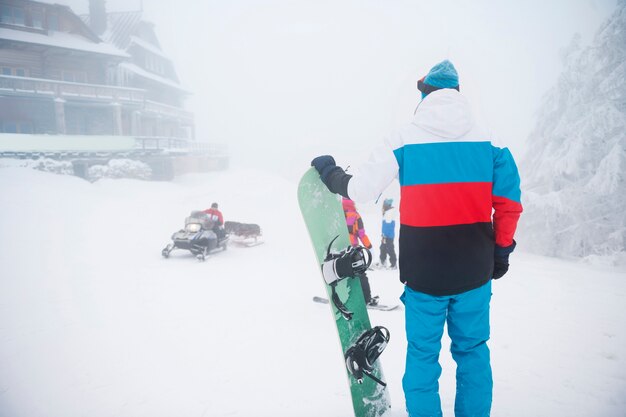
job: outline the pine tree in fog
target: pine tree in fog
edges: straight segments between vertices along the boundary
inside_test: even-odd
[[[611,255],[623,261],[626,257],[626,2],[621,1],[614,13],[597,32],[590,46],[582,49],[580,36],[575,36],[571,44],[563,53],[564,69],[557,83],[546,96],[538,114],[538,123],[529,138],[527,154],[521,164],[525,195],[525,215],[520,226],[520,239],[528,250],[549,255],[568,257],[582,257],[592,255]]]

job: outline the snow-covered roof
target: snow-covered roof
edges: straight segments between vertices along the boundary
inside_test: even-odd
[[[129,12],[107,12],[107,27],[104,33],[99,37],[103,40],[114,45],[118,48],[124,50],[128,47],[132,34],[135,33],[137,26],[142,20],[142,12],[138,11],[133,11]],[[91,16],[88,14],[79,16],[88,27],[90,24]]]
[[[56,31],[51,31],[48,35],[20,30],[5,28],[0,28],[0,40],[8,40],[18,42],[28,43],[66,49],[75,50],[99,54],[128,58],[128,54],[112,45],[104,42],[96,43],[92,42],[85,38],[71,33]]]
[[[79,0],[36,0],[37,3],[43,3],[51,5],[60,5],[68,7],[75,9],[75,7],[79,6],[86,2]]]
[[[129,151],[134,149],[135,145],[135,137],[123,136],[71,135],[53,135],[0,133],[0,152],[100,152]]]
[[[156,46],[136,36],[131,36],[130,39],[131,43],[140,47],[166,60],[171,61],[169,57],[165,55],[163,51]]]
[[[181,86],[181,85],[174,81],[150,72],[140,67],[135,64],[127,62],[123,62],[118,66],[139,76],[159,83],[176,89],[180,91],[186,93],[190,93]]]

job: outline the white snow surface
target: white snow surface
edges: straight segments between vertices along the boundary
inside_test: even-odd
[[[103,179],[92,184],[77,178],[15,167],[0,168],[0,266],[0,416],[22,417],[175,416],[308,416],[343,417],[352,415],[345,371],[329,307],[311,302],[313,295],[323,295],[322,282],[297,204],[296,183],[264,172],[245,170],[186,176],[169,183]],[[511,271],[493,286],[491,350],[495,384],[493,416],[533,416],[624,416],[626,401],[626,272],[526,254],[522,244],[511,258]],[[202,263],[182,251],[166,260],[159,253],[191,210],[207,208],[214,201],[219,202],[226,219],[262,225],[266,244],[251,248],[231,247]],[[370,311],[371,322],[391,329],[391,343],[381,357],[393,404],[388,416],[406,416],[401,385],[406,345],[403,310],[388,312]],[[380,295],[383,303],[397,303],[402,290],[396,271],[369,271],[373,293]],[[440,388],[445,416],[453,416],[455,367],[445,338],[441,361],[444,369]],[[377,248],[381,206],[360,206],[368,233]]]

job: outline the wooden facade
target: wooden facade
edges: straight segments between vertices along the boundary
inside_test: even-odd
[[[143,20],[140,12],[106,14],[103,7],[94,9],[106,16],[77,16],[69,7],[27,0],[0,0],[0,133],[80,135],[114,135],[195,140],[193,115],[182,108],[185,99],[189,93],[180,87],[173,64],[161,51],[152,25]],[[90,26],[90,22],[100,22],[99,35]],[[103,21],[108,26],[102,31]]]

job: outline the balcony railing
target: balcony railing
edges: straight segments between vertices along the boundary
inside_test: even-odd
[[[93,84],[77,83],[36,78],[0,75],[0,94],[71,99],[83,99],[97,101],[106,103],[111,102],[118,102],[122,104],[132,104],[141,106],[143,111],[159,116],[178,119],[187,124],[193,124],[194,117],[192,113],[178,107],[145,99],[146,95],[145,90],[133,88]]]
[[[190,151],[189,139],[166,137],[135,137],[137,150],[148,151],[158,151],[177,152],[186,153]]]
[[[189,122],[193,122],[193,113],[192,113],[180,108],[162,103],[156,102],[149,100],[145,100],[144,106],[144,110],[155,114],[168,117],[173,117]]]
[[[44,156],[57,158],[86,157],[106,157],[114,155],[126,157],[131,156],[149,155],[172,156],[202,156],[220,159],[228,159],[228,148],[226,144],[201,142],[184,138],[162,137],[111,136],[103,135],[58,135],[16,134],[0,133],[0,157],[14,157],[35,158]]]
[[[136,144],[135,149],[147,152],[160,152],[192,154],[203,154],[218,157],[226,157],[228,154],[228,148],[226,144],[202,142],[183,138],[161,137],[135,137]]]
[[[142,103],[145,99],[145,91],[141,89],[93,84],[77,83],[46,79],[0,75],[0,93],[7,93],[17,95],[28,95],[52,97],[67,98],[78,98],[105,101],[116,101],[123,102]]]

